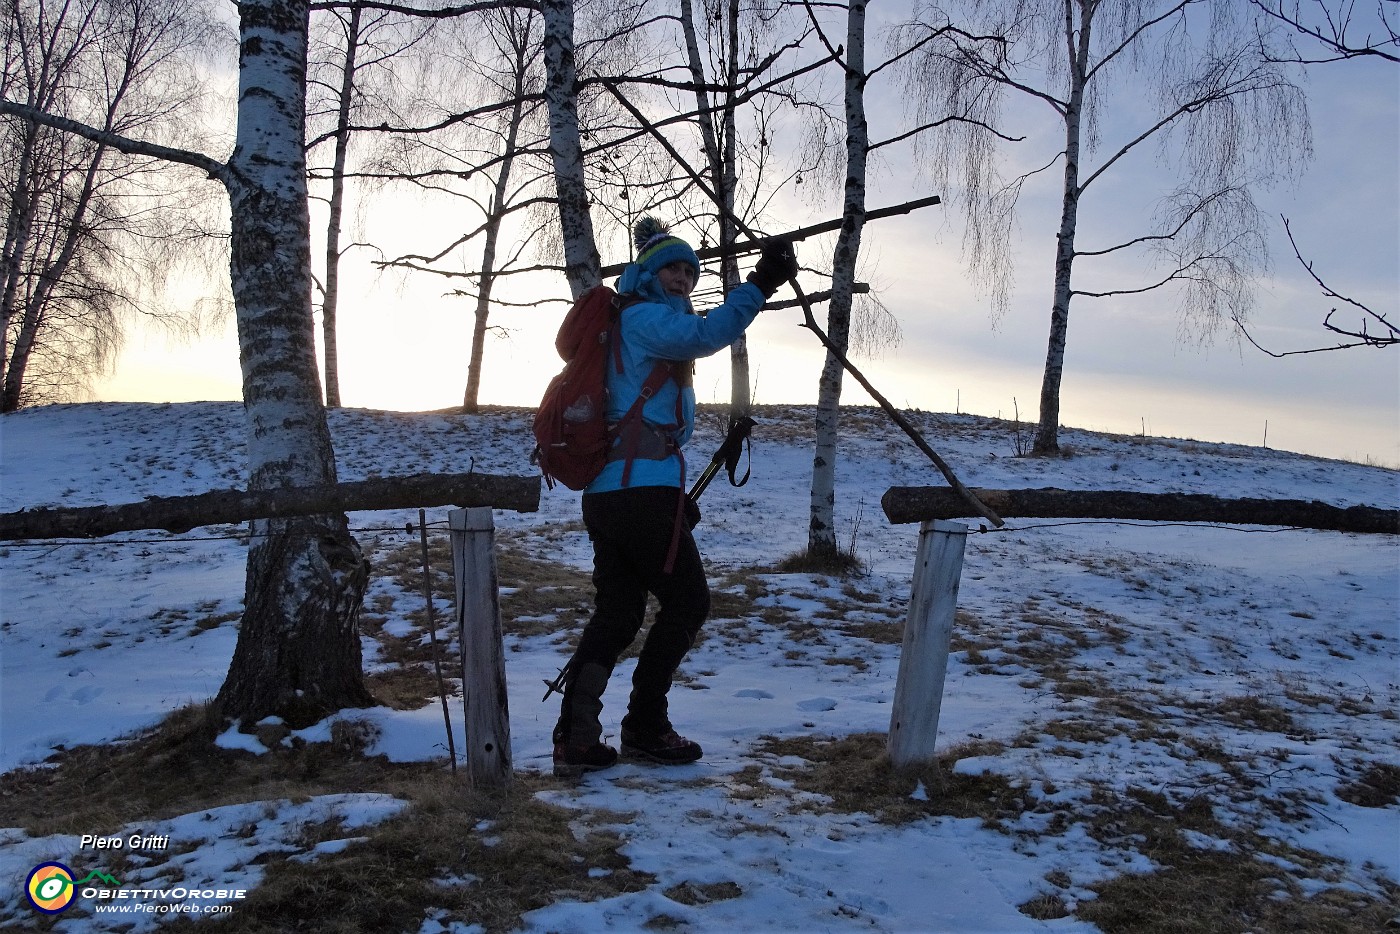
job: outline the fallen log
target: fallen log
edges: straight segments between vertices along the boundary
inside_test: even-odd
[[[1400,510],[1365,506],[1340,507],[1317,501],[1262,499],[1253,498],[1229,499],[1203,494],[1089,490],[1033,489],[1009,490],[973,488],[971,492],[1001,517],[1045,518],[1126,519],[1166,522],[1195,522],[1258,525],[1400,535]],[[890,487],[880,501],[889,521],[896,524],[972,516],[966,499],[949,487]]]
[[[83,507],[51,507],[0,514],[0,540],[99,537],[119,532],[154,528],[179,534],[201,526],[241,522],[254,519],[435,506],[488,507],[521,512],[537,512],[540,496],[539,476],[501,476],[478,473],[459,474],[423,474],[401,477],[387,477],[322,486],[249,491],[230,489],[177,497],[153,497],[137,503]]]

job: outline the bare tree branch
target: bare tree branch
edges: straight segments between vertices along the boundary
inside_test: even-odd
[[[442,19],[455,17],[470,13],[513,8],[539,10],[539,4],[530,0],[488,0],[451,7],[428,9],[409,5],[385,2],[381,0],[348,0],[341,2],[329,2],[313,3],[308,6],[312,11],[325,10],[375,10],[399,13],[411,17]]]
[[[1267,355],[1277,358],[1293,355],[1327,352],[1365,346],[1377,348],[1389,347],[1400,344],[1400,328],[1390,322],[1385,314],[1377,312],[1366,305],[1334,290],[1314,271],[1312,262],[1304,258],[1293,236],[1288,218],[1283,217],[1284,226],[1295,257],[1321,289],[1326,297],[1333,298],[1351,305],[1362,313],[1359,329],[1349,329],[1333,324],[1332,319],[1337,312],[1336,308],[1331,309],[1322,322],[1325,329],[1353,341],[1328,346],[1278,352],[1264,347],[1253,337],[1239,320],[1235,321],[1237,328],[1253,346]],[[1379,325],[1384,331],[1378,334],[1368,331],[1368,321]]]
[[[1321,64],[1358,58],[1375,57],[1400,64],[1400,33],[1390,10],[1396,7],[1395,0],[1376,0],[1377,27],[1384,36],[1375,40],[1369,32],[1358,43],[1349,36],[1355,10],[1354,0],[1334,0],[1335,9],[1328,6],[1326,0],[1312,0],[1311,5],[1321,22],[1312,23],[1303,16],[1303,0],[1250,0],[1251,4],[1269,17],[1286,25],[1299,34],[1313,40],[1330,54],[1322,58],[1304,57],[1301,53],[1289,58],[1275,60],[1303,64]]]
[[[129,155],[140,155],[191,166],[206,172],[210,178],[219,181],[227,186],[237,179],[228,165],[203,154],[133,139],[118,134],[100,130],[74,120],[54,115],[21,103],[0,99],[0,115],[7,115],[74,134]]]
[[[1007,142],[1024,142],[1025,136],[1015,137],[1005,134],[983,121],[971,118],[956,116],[950,116],[920,126],[895,136],[867,145],[867,151],[872,152],[880,148],[898,143],[924,132],[942,127],[952,122],[960,122],[979,127]]]

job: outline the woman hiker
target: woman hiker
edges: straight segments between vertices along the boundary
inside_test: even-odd
[[[644,404],[642,429],[631,438],[619,439],[604,471],[583,491],[581,512],[594,549],[595,611],[582,632],[576,652],[565,670],[561,714],[553,733],[554,774],[572,776],[613,766],[619,752],[602,742],[602,697],[614,667],[643,625],[648,592],[655,595],[660,606],[639,654],[626,713],[621,722],[621,744],[624,755],[661,764],[685,764],[701,758],[701,746],[677,734],[669,718],[667,697],[673,677],[708,614],[711,597],[692,529],[699,512],[684,498],[685,468],[681,451],[694,429],[693,359],[713,354],[733,343],[754,320],[767,299],[799,270],[790,241],[768,241],[749,279],[704,317],[695,313],[689,300],[701,268],[694,249],[654,218],[644,216],[633,231],[638,254],[616,283],[623,300],[620,329],[622,370],[608,365],[608,419],[620,419],[642,392],[645,380],[659,361],[674,361],[670,376]]]

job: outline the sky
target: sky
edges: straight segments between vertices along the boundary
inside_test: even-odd
[[[1273,359],[1225,332],[1205,344],[1182,336],[1170,296],[1157,294],[1131,299],[1077,299],[1072,309],[1061,401],[1061,424],[1122,433],[1261,444],[1323,456],[1400,465],[1400,351],[1365,348]],[[897,406],[1036,420],[1048,331],[1054,231],[1058,225],[1057,167],[1026,188],[1014,241],[1018,271],[1010,309],[994,322],[986,298],[969,285],[957,211],[951,204],[877,222],[867,229],[862,272],[900,323],[903,342],[878,358],[858,361],[877,388]],[[1383,313],[1400,300],[1400,68],[1388,63],[1360,61],[1313,67],[1307,76],[1316,157],[1296,185],[1260,195],[1274,263],[1251,320],[1254,338],[1276,352],[1335,344],[1320,322],[1332,306],[1292,255],[1281,221],[1286,215],[1304,255],[1331,287]],[[446,296],[443,279],[376,274],[361,250],[346,259],[339,333],[342,401],[351,406],[427,411],[459,404],[466,378],[470,310],[463,300]],[[241,398],[234,324],[226,319],[192,341],[136,327],[111,375],[94,386],[96,400],[163,401]],[[510,332],[488,341],[481,400],[489,404],[534,405],[558,363],[550,346],[563,306],[530,311],[499,310],[492,321]],[[749,332],[756,402],[811,402],[822,362],[822,347],[800,324],[800,310],[766,312]],[[1150,209],[1163,175],[1145,158],[1097,189],[1081,222],[1081,248],[1128,228]],[[458,226],[442,209],[397,196],[358,206],[387,252],[421,250],[449,240]],[[874,170],[867,203],[874,208],[945,191],[935,190],[907,151],[895,151]],[[837,217],[840,198],[811,184],[781,194],[774,230]],[[1011,157],[1018,165],[1042,164],[1054,147],[1042,114],[1022,107],[1008,125],[1036,131]],[[723,356],[702,362],[695,382],[701,402],[727,402],[729,375]],[[872,98],[872,127],[895,126],[902,94],[888,83]],[[1075,286],[1089,289],[1126,273],[1080,262]],[[801,258],[822,262],[830,240],[798,245]],[[532,284],[542,294],[567,295],[561,276]],[[868,403],[866,395],[848,379],[843,402]],[[816,274],[803,279],[809,292],[824,287]],[[1109,119],[1105,136],[1123,130]],[[1338,323],[1356,324],[1343,308]]]
[[[617,834],[632,870],[656,876],[639,889],[591,903],[564,897],[523,917],[521,934],[672,929],[700,932],[830,931],[899,934],[1091,934],[1098,929],[1075,914],[1105,879],[1161,868],[1139,837],[1099,838],[1086,823],[1099,808],[1153,801],[1217,819],[1225,837],[1185,829],[1189,846],[1266,864],[1268,878],[1325,901],[1349,893],[1384,899],[1400,881],[1400,806],[1363,807],[1343,790],[1373,769],[1400,767],[1394,710],[1400,707],[1400,537],[1297,530],[1010,520],[1006,531],[966,536],[955,632],[936,731],[939,753],[978,742],[984,751],[958,759],[955,775],[1003,778],[1026,805],[993,828],[976,819],[927,816],[900,826],[826,803],[794,783],[802,759],[763,751],[768,740],[832,739],[888,731],[902,648],[888,637],[908,615],[918,527],[886,523],[877,503],[888,486],[928,483],[935,471],[877,412],[853,412],[837,465],[838,528],[866,568],[848,581],[771,570],[806,530],[810,442],[778,413],[766,413],[755,434],[752,481],[741,489],[711,485],[696,534],[714,587],[736,593],[707,625],[670,697],[673,721],[707,751],[699,763],[668,770],[629,763],[542,791],[543,798]],[[59,748],[114,742],[218,691],[235,646],[247,548],[235,527],[211,527],[176,536],[146,532],[78,542],[6,543],[0,551],[0,772],[41,762]],[[22,884],[36,864],[57,860],[80,874],[114,868],[80,836],[168,836],[165,851],[124,854],[124,889],[254,891],[266,877],[356,846],[405,804],[381,793],[256,800],[145,821],[115,808],[105,824],[47,835],[0,827],[0,927],[17,930],[35,921]],[[178,405],[103,404],[29,409],[0,419],[0,511],[202,493],[246,472],[241,406],[227,402]],[[1005,426],[966,416],[915,418],[969,486],[1135,489],[1396,506],[1395,471],[1248,448],[1065,433],[1079,455],[1063,461],[1015,458]],[[345,410],[330,414],[344,480],[472,465],[487,473],[523,473],[531,440],[526,414],[402,415]],[[541,683],[564,664],[577,614],[571,598],[505,643],[512,762],[517,773],[548,771],[555,702],[540,704]],[[575,494],[558,487],[534,514],[494,513],[502,541],[585,573],[592,561]],[[368,754],[447,765],[442,708],[429,699],[421,709],[346,711],[375,737]],[[390,637],[426,641],[421,585],[375,572],[367,599],[383,624],[363,628],[366,671],[391,669]],[[396,548],[417,548],[416,509],[350,515],[375,568]],[[53,930],[149,932],[170,914],[99,915],[81,898]],[[622,662],[605,695],[605,738],[615,741],[634,662]],[[427,903],[402,929],[427,934],[481,934]],[[458,657],[449,600],[435,605],[445,659]],[[1018,906],[1053,897],[1070,913],[1052,922],[1033,919]],[[156,902],[199,908],[239,903],[230,897],[162,895]],[[468,864],[434,868],[446,885],[481,885]],[[454,685],[449,707],[459,753],[465,748],[461,691]],[[691,447],[711,452],[720,442],[713,419],[704,421]],[[256,739],[229,730],[219,744],[260,754]],[[296,733],[306,743],[330,741],[332,720]],[[929,802],[938,790],[910,780],[900,793]],[[673,897],[682,887],[725,894],[709,900]],[[501,828],[487,820],[472,831],[486,846]],[[337,818],[343,825],[329,836],[305,831]],[[430,509],[427,520],[439,535],[447,510]]]

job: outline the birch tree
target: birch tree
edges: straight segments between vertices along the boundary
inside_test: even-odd
[[[267,490],[335,482],[335,464],[316,368],[311,302],[311,254],[304,137],[308,0],[243,0],[239,7],[239,85],[235,150],[226,162],[198,153],[122,136],[7,99],[0,101],[0,113],[76,134],[112,149],[196,167],[221,184],[229,197],[231,225],[230,274],[237,321],[248,437],[248,489]],[[249,724],[272,714],[303,725],[342,707],[367,705],[372,701],[363,681],[357,626],[369,569],[343,515],[254,522],[248,555],[243,618],[229,673],[215,700],[220,714]]]
[[[1338,303],[1322,319],[1322,328],[1336,336],[1337,343],[1300,349],[1277,351],[1265,347],[1257,341],[1244,325],[1239,325],[1240,331],[1251,344],[1261,351],[1275,358],[1348,349],[1357,347],[1386,348],[1400,346],[1400,327],[1390,321],[1391,310],[1378,310],[1335,289],[1324,280],[1312,261],[1305,259],[1297,243],[1288,220],[1284,217],[1284,227],[1297,262],[1303,267],[1325,298]],[[1343,311],[1345,322],[1333,322],[1339,311]]]
[[[836,444],[845,353],[850,347],[857,258],[865,216],[865,181],[867,154],[871,147],[864,114],[865,71],[864,42],[865,3],[849,4],[845,23],[848,53],[826,38],[812,6],[807,6],[811,23],[788,34],[788,40],[776,48],[762,37],[751,37],[749,58],[741,58],[734,50],[739,47],[739,5],[725,1],[705,5],[703,20],[691,5],[683,2],[681,22],[696,111],[685,119],[697,126],[709,176],[706,182],[662,134],[659,124],[649,123],[638,106],[619,93],[618,100],[655,137],[712,204],[720,219],[720,249],[725,258],[733,258],[737,230],[752,234],[751,224],[768,200],[787,183],[802,184],[803,176],[819,174],[829,153],[824,141],[837,135],[829,130],[824,102],[803,97],[787,85],[803,68],[779,75],[777,65],[785,53],[802,47],[814,34],[820,36],[826,52],[815,57],[815,67],[835,60],[842,66],[846,159],[843,213],[833,264],[833,287],[825,296],[830,302],[827,339],[833,342],[820,383],[808,558],[823,563],[839,558],[834,531]],[[763,97],[769,94],[778,107],[806,114],[808,134],[794,156],[796,163],[774,183],[763,179],[776,133]],[[748,404],[747,367],[735,364],[731,414],[736,418]],[[746,103],[756,116],[757,138],[742,144],[736,115]],[[704,44],[712,60],[705,63],[701,51],[701,22],[709,24]],[[737,263],[731,262],[727,286],[737,284]],[[681,120],[667,117],[662,124]]]
[[[317,371],[311,301],[311,243],[305,149],[305,86],[309,13],[307,0],[243,0],[240,4],[240,50],[237,136],[234,151],[221,173],[229,194],[232,223],[231,278],[236,311],[248,430],[249,490],[335,483],[336,467]],[[369,568],[343,514],[253,523],[245,587],[245,610],[229,673],[215,701],[221,714],[250,723],[272,714],[303,725],[344,707],[365,706],[373,702],[363,681],[358,621]]]
[[[945,106],[950,99],[971,102],[985,124],[1001,125],[1003,100],[1010,93],[1050,109],[1063,132],[1055,161],[1063,163],[1060,209],[1050,302],[1050,324],[1034,454],[1056,453],[1070,309],[1073,297],[1127,297],[1170,287],[1176,291],[1184,332],[1206,339],[1229,322],[1248,319],[1256,277],[1268,267],[1268,252],[1252,192],[1295,173],[1311,152],[1305,98],[1286,67],[1270,59],[1268,27],[1227,0],[970,0],[960,5],[962,24],[985,39],[951,31],[924,47],[910,70],[910,88],[924,105]],[[993,303],[1004,307],[1010,262],[1006,247],[1018,197],[1031,174],[1001,184],[996,154],[981,136],[971,145],[945,136],[937,158],[945,159],[961,142],[972,269],[992,284]],[[1165,182],[1156,214],[1140,233],[1102,245],[1084,246],[1078,241],[1083,218],[1118,213],[1120,204],[1092,199],[1139,154],[1155,146],[1159,162],[1174,179]],[[1134,261],[1143,271],[1142,282],[1121,287],[1078,288],[1074,274],[1079,259]],[[919,21],[900,33],[911,44],[948,25],[945,13],[925,6]]]
[[[464,229],[430,253],[404,254],[383,264],[471,283],[450,293],[472,303],[473,325],[462,408],[466,412],[477,412],[492,304],[503,304],[496,287],[509,275],[539,271],[526,257],[542,243],[551,220],[536,208],[553,204],[551,163],[548,158],[548,129],[542,92],[541,19],[534,10],[505,8],[485,13],[468,27],[454,30],[439,52],[456,76],[454,88],[445,88],[434,102],[441,130],[403,143],[397,155],[384,166],[411,184],[461,205],[452,212]]]
[[[487,13],[459,31],[449,58],[458,76],[458,86],[434,98],[434,130],[403,142],[400,154],[384,166],[410,184],[460,202],[461,232],[432,252],[404,254],[382,264],[469,282],[450,293],[471,302],[474,316],[463,410],[476,411],[493,308],[534,307],[546,302],[514,302],[502,297],[499,286],[509,278],[561,271],[562,225],[553,144],[557,135],[546,98],[541,18],[537,10],[503,7]],[[555,120],[562,119],[577,139],[586,204],[574,210],[592,226],[596,209],[604,229],[615,218],[614,198],[625,202],[630,187],[639,183],[636,142],[618,142],[612,115],[598,108],[599,90],[579,75],[620,62],[635,65],[629,54],[637,30],[632,28],[640,6],[624,3],[576,6],[577,19],[569,31],[574,93],[565,100],[555,97]]]
[[[332,143],[329,167],[311,167],[311,178],[328,182],[323,274],[319,287],[321,295],[323,370],[326,405],[341,406],[337,333],[341,266],[347,247],[342,245],[343,225],[349,189],[349,161],[352,142],[365,132],[363,126],[385,123],[396,111],[397,69],[438,21],[405,16],[400,12],[375,11],[354,3],[347,9],[332,8],[321,13],[318,42],[313,42],[308,85],[308,120],[311,127],[330,125],[308,142],[308,152],[313,155],[327,143]]]
[[[725,293],[741,284],[738,259],[734,249],[739,233],[735,224],[738,190],[737,152],[738,138],[736,95],[741,82],[739,50],[740,4],[735,0],[722,3],[703,3],[698,9],[692,0],[680,0],[680,20],[685,43],[687,64],[695,90],[697,121],[712,187],[720,202],[717,213],[718,243],[722,251],[720,274]],[[746,335],[742,335],[731,347],[731,423],[751,412],[750,370]],[[716,51],[717,83],[723,85],[720,106],[712,108],[704,60],[700,46],[701,26],[711,40],[706,44]]]
[[[340,52],[339,83],[333,86],[335,122],[332,138],[334,151],[331,164],[322,295],[322,332],[324,396],[327,407],[340,407],[339,367],[337,331],[340,261],[342,257],[341,236],[346,184],[345,173],[351,139],[350,122],[356,91],[358,66],[357,61],[362,41],[363,9],[356,4],[344,18],[333,14],[334,23],[341,27],[342,46]]]
[[[868,214],[866,204],[867,178],[872,155],[883,148],[919,139],[922,135],[949,125],[961,127],[964,133],[993,135],[993,131],[947,101],[947,108],[920,125],[905,127],[887,139],[871,139],[864,102],[872,80],[916,52],[919,46],[895,48],[891,57],[869,68],[866,57],[867,2],[854,0],[846,4],[845,41],[840,47],[821,27],[814,4],[805,4],[823,44],[842,69],[845,134],[845,163],[841,222],[831,261],[831,286],[826,333],[827,349],[818,389],[807,558],[817,565],[845,562],[837,543],[835,522],[840,400],[850,350],[872,353],[899,341],[899,321],[873,296],[856,305],[858,260]],[[892,417],[896,414],[853,367],[851,372]],[[936,455],[912,432],[911,437],[944,469]],[[939,37],[936,30],[925,42]],[[907,424],[893,419],[909,432]]]
[[[1400,4],[1378,0],[1369,9],[1350,0],[1248,0],[1257,9],[1292,33],[1283,53],[1274,53],[1275,60],[1316,66],[1342,62],[1375,61],[1400,64]],[[1334,335],[1337,343],[1279,352],[1260,345],[1243,322],[1237,322],[1240,333],[1258,349],[1271,356],[1280,357],[1362,347],[1392,347],[1400,345],[1400,328],[1389,319],[1395,310],[1378,310],[1344,293],[1324,280],[1297,242],[1289,221],[1285,216],[1283,226],[1295,259],[1329,301],[1338,302],[1322,318],[1322,328]],[[1340,310],[1342,318],[1334,322]]]
[[[678,40],[681,58],[663,53],[654,64],[639,61],[628,74],[597,78],[637,123],[638,132],[654,139],[653,151],[640,165],[655,175],[631,187],[644,197],[624,197],[628,224],[646,212],[674,218],[676,227],[697,227],[702,247],[718,242],[720,287],[701,281],[693,298],[726,293],[742,282],[738,256],[750,250],[736,248],[739,231],[762,226],[770,203],[786,188],[818,174],[834,160],[833,122],[822,100],[804,97],[795,79],[819,68],[823,61],[801,64],[784,73],[782,69],[802,51],[810,32],[786,13],[784,5],[765,2],[741,4],[734,0],[681,0],[678,16],[662,16],[654,31],[662,48]],[[731,346],[730,418],[737,419],[752,408],[748,342],[742,337]],[[801,142],[779,146],[777,136],[793,125],[803,134]],[[689,151],[697,143],[701,158],[693,164],[675,146]],[[679,37],[665,35],[673,23],[679,26]],[[675,80],[671,72],[686,72],[689,81]]]
[[[199,244],[186,177],[163,164],[28,121],[11,118],[0,121],[0,206],[5,218],[3,251],[0,255],[0,386],[0,411],[11,411],[26,403],[65,400],[105,367],[120,345],[125,317],[134,311],[177,328],[192,321],[165,309],[159,285],[170,265]],[[3,6],[4,68],[0,91],[5,98],[118,133],[140,132],[157,139],[183,140],[197,122],[198,87],[192,62],[205,54],[216,31],[201,5],[183,0],[46,0],[32,5],[10,0]]]
[[[540,10],[544,25],[543,44],[546,77],[545,94],[549,116],[549,152],[553,167],[566,276],[572,295],[576,298],[589,288],[601,283],[601,266],[589,204],[577,102],[577,67],[575,54],[574,5],[570,0],[540,0]]]
[[[842,216],[843,220],[833,254],[831,298],[828,310],[827,336],[843,350],[850,344],[851,316],[857,263],[866,215],[866,178],[869,137],[865,106],[866,71],[865,58],[866,0],[850,0],[847,5],[846,39],[844,49],[844,105],[846,128],[846,164]],[[840,398],[845,368],[837,356],[827,352],[818,387],[811,493],[808,556],[832,561],[840,555],[835,532],[835,484]]]
[[[512,102],[503,122],[495,127],[499,145],[499,159],[490,182],[490,195],[484,211],[483,238],[474,307],[472,336],[467,377],[463,398],[463,412],[478,411],[483,361],[492,300],[499,277],[499,272],[535,240],[538,230],[530,230],[520,241],[513,257],[502,256],[500,249],[503,225],[510,213],[534,202],[528,195],[540,178],[528,164],[522,150],[521,131],[540,106],[538,101],[526,99],[534,78],[533,70],[538,56],[537,41],[539,18],[530,11],[506,10],[486,16],[491,39],[505,65],[498,74]],[[522,183],[519,177],[522,168],[531,177]]]

